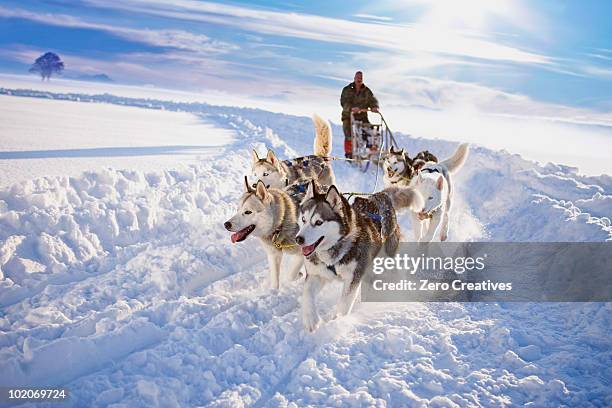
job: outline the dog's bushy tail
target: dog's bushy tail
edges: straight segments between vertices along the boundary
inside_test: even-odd
[[[468,155],[469,149],[469,143],[461,143],[453,155],[449,158],[448,158],[441,162],[441,164],[446,166],[446,167],[450,173],[454,173],[458,171],[462,167],[466,160]]]
[[[313,114],[312,118],[314,125],[315,129],[314,150],[314,155],[322,157],[327,157],[331,154],[332,148],[332,132],[331,127],[328,121],[322,118],[316,114]]]
[[[420,192],[416,189],[412,187],[389,187],[381,191],[389,197],[395,210],[408,209],[414,212],[418,212],[424,207],[424,200]]]

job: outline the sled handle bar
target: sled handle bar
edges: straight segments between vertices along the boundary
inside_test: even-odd
[[[380,111],[376,112],[372,111],[371,108],[367,108],[363,109],[363,108],[356,112],[352,112],[351,110],[351,119],[353,119],[352,117],[354,113],[358,113],[369,112],[376,113],[380,116],[381,120],[381,121],[385,126],[386,129],[389,134],[391,142],[393,145],[397,146],[397,143],[384,117]]]

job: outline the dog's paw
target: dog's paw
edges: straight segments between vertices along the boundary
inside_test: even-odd
[[[320,319],[318,315],[308,315],[304,314],[303,319],[304,326],[307,331],[312,333],[312,332],[316,331],[320,324]]]
[[[279,281],[270,281],[268,284],[268,288],[270,289],[277,290],[279,289],[280,285]]]
[[[444,233],[441,233],[440,237],[440,241],[442,242],[446,241],[448,237],[447,233],[443,232]]]

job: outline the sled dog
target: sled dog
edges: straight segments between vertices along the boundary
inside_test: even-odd
[[[414,177],[410,185],[416,190],[424,204],[418,211],[411,212],[414,237],[417,242],[430,242],[439,234],[440,241],[444,241],[448,238],[449,222],[453,193],[452,174],[456,173],[464,164],[469,152],[469,145],[465,143],[460,145],[451,157],[439,163],[428,162],[419,170],[418,175]]]
[[[388,155],[385,159],[383,164],[384,174],[384,187],[399,186],[408,186],[413,177],[426,162],[438,162],[437,158],[427,150],[419,152],[412,160],[405,151],[405,149],[395,150],[392,146]]]
[[[232,233],[231,238],[233,243],[244,241],[248,236],[252,235],[259,238],[267,255],[269,266],[269,283],[272,288],[279,288],[280,269],[283,255],[287,255],[289,262],[289,280],[296,280],[303,263],[303,256],[299,248],[295,243],[295,239],[298,229],[297,220],[297,207],[294,199],[285,191],[273,188],[269,188],[260,180],[253,189],[245,176],[245,192],[240,200],[237,213],[224,223],[224,227]]]
[[[333,171],[328,159],[332,149],[332,134],[331,127],[328,122],[317,115],[313,115],[313,121],[315,129],[314,150],[314,155],[311,155],[282,161],[278,159],[272,150],[268,150],[266,157],[260,158],[254,149],[252,153],[252,173],[255,180],[262,180],[267,188],[268,187],[280,189],[292,184],[298,180],[305,179],[312,179],[317,180],[320,184],[329,186],[335,183]]]
[[[321,288],[330,280],[340,280],[343,284],[342,293],[336,308],[336,315],[350,314],[359,291],[362,278],[372,260],[383,249],[389,255],[394,255],[399,244],[400,232],[396,219],[395,208],[409,207],[414,211],[422,207],[422,202],[415,202],[417,195],[412,188],[391,187],[366,198],[356,198],[351,206],[347,200],[332,184],[326,193],[319,192],[317,184],[313,181],[309,183],[308,188],[300,207],[298,218],[299,229],[295,241],[300,245],[306,269],[306,277],[303,294],[303,321],[307,330],[315,331],[320,321],[316,306],[316,297]]]

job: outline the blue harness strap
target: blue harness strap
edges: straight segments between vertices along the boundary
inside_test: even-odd
[[[435,168],[431,169],[433,168],[424,168],[419,171],[423,172],[432,173],[436,172],[439,173],[441,172],[437,169]]]
[[[375,221],[382,222],[384,217],[379,214],[371,212],[367,212],[367,215]]]

